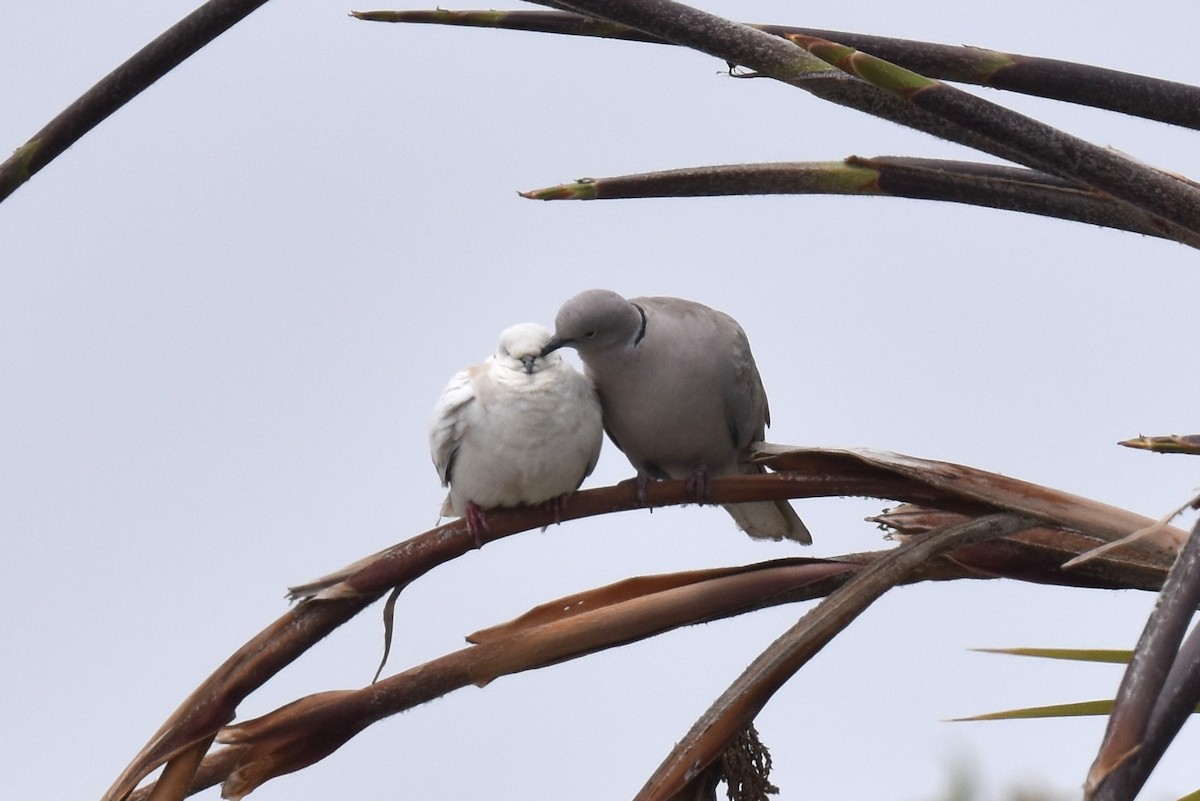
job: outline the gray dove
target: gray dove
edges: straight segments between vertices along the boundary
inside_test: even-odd
[[[557,313],[555,334],[540,352],[545,356],[564,346],[575,347],[599,395],[605,430],[639,473],[639,479],[684,479],[705,488],[709,476],[762,473],[764,468],[743,461],[752,442],[763,440],[770,419],[767,398],[745,332],[731,316],[695,302],[671,297],[643,297],[627,299],[609,290],[591,289],[568,300]],[[778,540],[785,537],[809,545],[812,536],[788,502],[778,500],[725,505],[739,527],[753,537]]]
[[[535,323],[513,325],[502,333],[496,353],[489,360],[457,373],[446,386],[433,411],[430,427],[430,452],[443,485],[450,488],[441,514],[463,516],[478,543],[480,532],[488,530],[484,509],[554,501],[577,489],[596,464],[603,438],[599,401],[590,381],[554,352],[540,353],[550,340],[550,332]]]

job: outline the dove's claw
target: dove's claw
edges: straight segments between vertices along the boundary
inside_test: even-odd
[[[482,536],[485,533],[490,533],[490,526],[487,520],[486,513],[477,505],[473,502],[468,502],[466,508],[464,518],[469,532],[473,537],[476,548],[481,548],[483,543]]]

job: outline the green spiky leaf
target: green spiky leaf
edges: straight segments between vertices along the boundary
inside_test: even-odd
[[[1135,438],[1117,443],[1130,448],[1146,450],[1159,453],[1179,453],[1195,455],[1200,455],[1200,435],[1139,436]]]
[[[1007,720],[1109,715],[1114,703],[1111,699],[1090,701],[1023,708],[952,719],[950,722],[968,722],[990,720]]]
[[[1103,663],[1126,664],[1131,660],[1132,651],[1116,649],[1077,649],[1031,648],[980,648],[971,650],[983,653],[991,653],[1086,662]]]

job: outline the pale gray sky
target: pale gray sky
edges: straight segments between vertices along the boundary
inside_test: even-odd
[[[721,61],[679,49],[528,34],[359,23],[335,3],[270,3],[99,127],[0,206],[0,575],[4,588],[0,773],[12,798],[96,798],[184,696],[237,646],[285,610],[284,589],[432,526],[443,494],[427,454],[427,415],[448,377],[491,353],[500,330],[517,321],[550,323],[561,300],[588,286],[692,298],[731,312],[747,328],[772,402],[774,442],[892,449],[1002,472],[1159,516],[1197,486],[1196,460],[1131,452],[1113,443],[1139,433],[1192,433],[1198,428],[1194,300],[1200,290],[1197,254],[1181,245],[1064,222],[906,200],[796,197],[546,204],[522,200],[515,192],[578,178],[704,164],[889,154],[970,157],[963,149],[822,102],[782,84],[725,78]],[[1069,590],[996,582],[906,588],[885,597],[781,691],[758,721],[785,798],[933,798],[958,762],[973,766],[992,793],[1017,783],[1069,790],[1080,784],[1102,733],[1101,720],[950,724],[942,719],[1014,706],[1111,697],[1119,670],[973,654],[970,646],[1132,646],[1153,599],[1147,594]],[[630,798],[692,721],[756,653],[805,611],[798,605],[713,624],[459,693],[374,727],[318,766],[264,785],[254,799],[394,798]],[[748,541],[719,509],[672,509],[590,520],[510,538],[439,569],[406,591],[400,604],[393,670],[459,647],[464,635],[557,596],[631,575],[883,547],[879,532],[861,519],[885,504],[855,500],[797,503],[817,542],[812,549]],[[916,3],[887,6],[712,1],[701,7],[738,18],[979,45],[1071,59],[1195,83],[1193,3]],[[0,18],[0,148],[13,149],[112,67],[194,7],[192,2],[94,3],[8,3]],[[242,720],[306,693],[368,682],[380,651],[379,611],[370,609],[244,703]],[[1200,177],[1196,133],[990,91],[987,96],[1168,169]],[[1184,734],[1144,797],[1171,798],[1200,786],[1194,734]],[[609,446],[589,486],[629,477],[628,463]]]

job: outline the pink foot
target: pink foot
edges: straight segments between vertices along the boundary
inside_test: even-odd
[[[639,471],[634,481],[636,482],[637,497],[642,506],[649,506],[646,492],[649,480],[647,475]]]
[[[632,482],[635,486],[637,499],[642,506],[650,508],[650,504],[648,500],[646,491],[650,480],[648,476],[640,472],[633,478],[624,480],[618,483],[618,487]]]
[[[473,502],[468,502],[466,508],[464,516],[468,531],[473,537],[476,548],[482,548],[482,534],[486,533],[490,533],[490,527],[484,511],[477,505]]]
[[[563,516],[571,493],[565,493],[548,500],[540,504],[541,507],[553,513],[555,525],[561,524]]]
[[[692,472],[685,480],[685,490],[697,503],[706,504],[711,494],[711,478],[707,467],[702,465]]]

